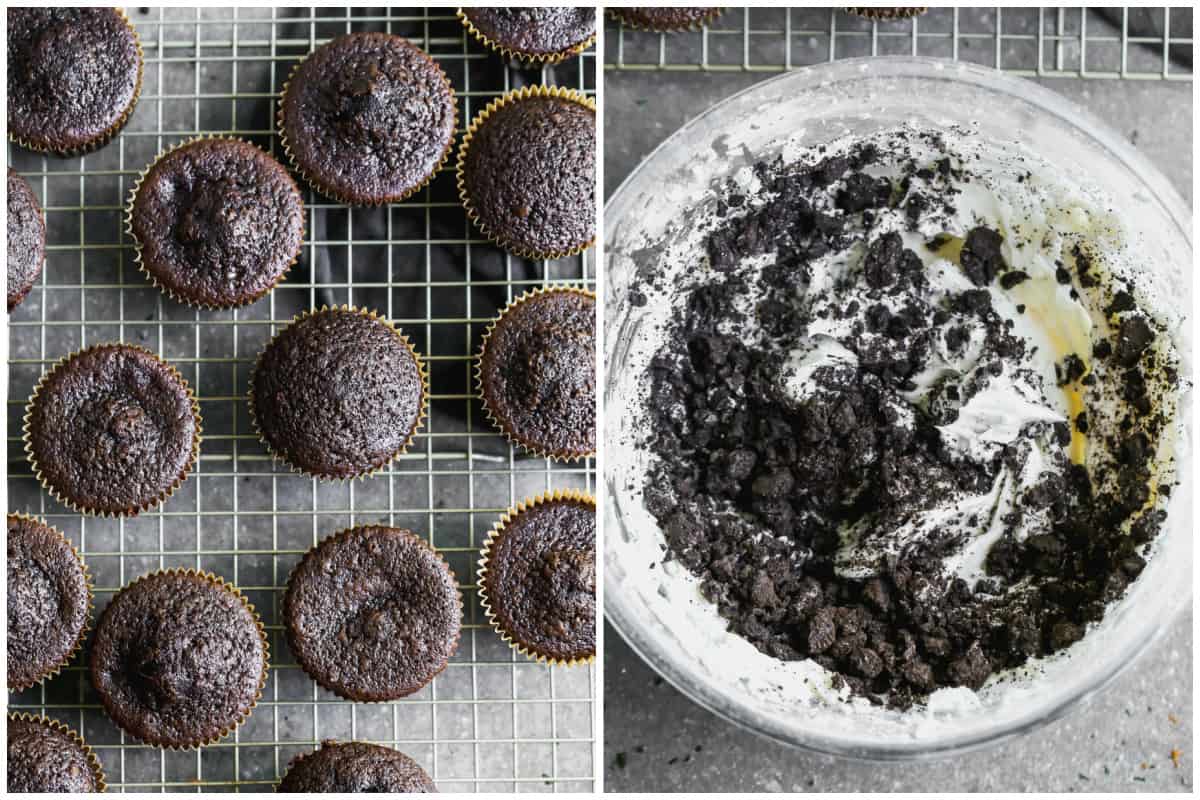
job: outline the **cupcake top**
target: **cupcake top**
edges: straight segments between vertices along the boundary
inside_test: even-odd
[[[280,127],[286,149],[298,170],[323,193],[350,204],[376,204],[401,201],[425,184],[444,161],[452,143],[456,122],[454,93],[443,71],[424,51],[399,36],[383,33],[351,33],[336,38],[312,52],[296,69],[285,88],[280,107]]]
[[[416,762],[405,754],[390,748],[363,742],[340,743],[326,741],[318,750],[294,759],[276,791],[292,793],[310,792],[317,793],[436,793],[437,789],[432,780]]]
[[[43,6],[39,7],[9,7],[7,17],[8,35],[8,128],[10,138],[33,149],[65,155],[102,145],[125,123],[140,92],[143,59],[137,36],[120,10],[112,8],[69,8]]]
[[[290,648],[307,673],[322,686],[348,699],[364,701],[390,700],[410,695],[428,684],[446,665],[457,648],[460,636],[462,603],[454,575],[444,560],[422,539],[405,530],[378,526],[363,526],[336,533],[308,552],[291,574],[282,607]]]
[[[44,717],[32,717],[26,714],[9,714],[7,722],[7,792],[12,793],[91,793],[104,791],[105,787],[99,763],[74,731],[62,724]]]
[[[405,337],[384,321],[365,311],[343,307],[316,311],[296,319],[270,342],[259,358],[251,382],[251,414],[270,451],[301,471],[323,478],[350,478],[365,475],[383,466],[407,449],[423,418],[427,400],[423,365]]]
[[[524,653],[547,660],[567,663],[592,657],[595,653],[596,602],[595,595],[595,500],[581,495],[561,495],[521,505],[516,513],[506,516],[485,546],[480,577],[480,589],[489,617],[502,635]]]
[[[527,294],[510,304],[486,335],[479,361],[479,386],[486,412],[508,437],[536,454],[563,459],[579,458],[596,452],[595,337],[595,298],[592,293],[577,289],[559,288]]]
[[[461,9],[461,13],[471,25],[491,46],[520,55],[539,57],[567,56],[585,49],[594,36],[596,28],[596,14],[593,9],[584,7],[534,7],[512,8],[477,7]]]
[[[21,515],[9,514],[7,522],[7,686],[12,691],[30,687],[65,664],[82,640],[90,609],[90,591],[84,566],[74,549],[61,533],[40,521]]]
[[[31,186],[25,178],[9,168],[8,173],[7,217],[7,308],[10,313],[21,303],[36,282],[41,273],[45,257],[45,223],[43,213]]]
[[[179,301],[207,307],[224,308],[247,304],[265,295],[279,282],[299,254],[303,229],[303,207],[299,190],[285,168],[256,146],[234,139],[198,139],[165,153],[150,167],[136,189],[129,210],[130,230],[137,244],[139,261],[152,280]]]
[[[596,146],[595,111],[580,95],[537,87],[511,93],[487,108],[473,123],[459,153],[458,174],[460,193],[467,211],[486,236],[517,255],[532,258],[558,258],[584,249],[594,242],[596,209],[595,200]]]
[[[705,25],[720,14],[721,7],[614,7],[608,9],[618,20],[629,26],[659,32],[670,32],[684,30]]]
[[[213,575],[174,570],[147,575],[124,588],[114,597],[99,621],[91,651],[91,678],[109,716],[128,733],[148,743],[164,747],[186,748],[216,741],[241,723],[255,704],[267,674],[267,649],[264,632],[255,614],[238,593]]]
[[[30,403],[26,419],[26,451],[42,484],[65,504],[77,510],[105,515],[131,515],[164,501],[186,477],[197,455],[200,429],[199,414],[188,385],[173,368],[153,354],[136,346],[112,343],[94,346],[65,359],[43,377]]]

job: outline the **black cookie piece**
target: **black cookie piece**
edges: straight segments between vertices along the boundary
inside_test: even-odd
[[[461,9],[460,13],[470,29],[484,43],[508,55],[544,63],[557,63],[586,49],[594,40],[596,28],[596,11],[586,7],[541,7],[507,8],[479,7]]]
[[[45,222],[42,210],[26,178],[8,168],[7,221],[7,308],[10,313],[22,302],[36,282],[42,271],[45,258]]]
[[[8,130],[11,139],[31,149],[67,155],[100,147],[125,124],[136,103],[142,83],[143,58],[139,40],[122,11],[112,8],[69,8],[46,6],[8,8]]]
[[[296,68],[283,92],[280,106],[279,129],[292,164],[322,193],[351,204],[378,204],[402,201],[424,185],[446,159],[452,143],[457,120],[454,93],[442,69],[425,52],[399,36],[383,33],[352,33],[338,37],[314,51]]]
[[[103,792],[106,788],[100,766],[94,755],[75,731],[56,721],[45,717],[33,717],[27,714],[9,714],[7,721],[7,793],[88,793]]]
[[[91,594],[84,564],[70,544],[59,531],[40,521],[23,515],[9,514],[7,520],[7,683],[9,690],[23,690],[44,679],[66,664],[82,643],[91,605]]]
[[[200,139],[167,152],[148,169],[131,202],[129,218],[141,265],[154,282],[178,301],[203,307],[227,308],[251,303],[268,293],[283,277],[300,252],[303,229],[303,206],[299,190],[285,168],[254,145],[234,139]]]
[[[37,476],[59,501],[79,511],[105,515],[133,515],[165,500],[186,478],[198,454],[201,419],[190,389],[176,370],[150,352],[132,345],[111,343],[93,346],[62,361],[44,376],[29,404],[26,426],[26,450]]]
[[[376,526],[363,526],[339,532],[309,551],[291,574],[284,599],[283,614],[290,648],[303,668],[317,683],[345,698],[361,701],[389,700],[407,696],[421,689],[443,670],[459,644],[463,605],[454,574],[443,559],[422,539],[405,530]]]
[[[110,718],[128,733],[145,742],[162,747],[188,748],[214,742],[242,723],[256,703],[266,679],[268,665],[265,633],[256,615],[238,592],[215,576],[190,571],[173,570],[146,575],[118,592],[98,622],[91,654],[91,680]]]
[[[343,307],[313,312],[297,319],[275,337],[260,356],[251,381],[250,410],[259,432],[272,452],[296,468],[318,477],[340,479],[362,476],[380,468],[407,449],[424,416],[427,399],[423,364],[404,336],[391,326],[366,311]]]
[[[581,290],[564,288],[529,294],[509,305],[485,336],[479,363],[479,388],[487,414],[508,437],[535,454],[558,459],[575,459],[593,454],[596,448],[595,341],[595,294]]]
[[[609,8],[608,10],[617,20],[630,27],[658,32],[672,32],[698,28],[708,24],[721,13],[721,7],[631,7],[629,8]]]
[[[306,792],[321,793],[436,793],[437,789],[430,777],[413,759],[394,749],[363,742],[340,743],[327,741],[318,750],[294,759],[277,788],[277,792],[296,793]]]
[[[524,654],[558,663],[571,663],[595,656],[596,601],[595,596],[595,499],[575,493],[540,498],[522,505],[504,518],[485,546],[482,556],[484,564],[480,571],[480,594],[492,623],[502,637]]]
[[[1003,237],[997,232],[982,225],[968,232],[961,253],[961,264],[969,279],[977,286],[987,286],[993,281],[998,273],[1007,268],[1001,252]]]
[[[461,198],[468,214],[488,238],[515,254],[532,259],[560,258],[587,248],[594,242],[596,210],[595,203],[596,144],[595,109],[580,95],[560,89],[524,88],[497,101],[475,119],[459,151],[458,178]]]

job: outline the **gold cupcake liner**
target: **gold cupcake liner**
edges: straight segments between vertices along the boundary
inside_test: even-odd
[[[135,265],[150,283],[177,303],[212,311],[239,308],[252,304],[263,298],[286,280],[291,269],[296,263],[303,249],[304,241],[304,206],[302,193],[287,169],[276,159],[253,143],[240,137],[208,133],[196,135],[181,141],[161,152],[141,172],[131,188],[125,210],[124,232],[133,241]],[[142,244],[135,234],[133,228],[134,204],[147,175],[159,162],[176,151],[198,142],[205,140],[239,142],[254,147],[280,166],[282,172],[291,183],[300,209],[300,242],[287,266],[271,285],[243,302],[226,305],[215,305],[180,296],[171,289],[158,281],[157,277],[146,268],[142,256]]]
[[[278,104],[276,131],[280,139],[282,148],[292,167],[312,187],[322,194],[339,202],[358,207],[374,207],[403,202],[425,188],[445,166],[453,149],[454,135],[458,125],[457,98],[451,82],[435,59],[413,43],[413,48],[423,55],[437,70],[449,94],[453,116],[450,136],[438,162],[423,181],[400,195],[373,200],[362,200],[349,197],[309,175],[293,154],[287,135],[284,113],[284,102],[291,84],[299,70],[313,51],[300,60],[292,69],[280,93]]]
[[[531,649],[516,640],[503,628],[492,609],[486,582],[489,562],[493,547],[503,537],[506,526],[522,513],[544,503],[567,500],[579,501],[596,507],[595,496],[579,490],[563,490],[559,489],[523,500],[504,514],[489,533],[480,553],[477,575],[478,597],[490,626],[512,649],[527,657],[549,665],[569,667],[594,662],[595,653],[587,657],[567,660],[551,657]]]
[[[20,512],[10,512],[8,516],[32,523],[48,529],[58,535],[69,548],[78,562],[84,577],[86,589],[86,605],[84,622],[73,646],[58,663],[35,680],[26,683],[8,684],[7,689],[12,692],[24,691],[36,685],[41,684],[57,676],[76,656],[81,651],[91,626],[91,618],[94,605],[94,586],[88,566],[78,551],[70,542],[63,533],[42,518]]]
[[[858,16],[876,21],[898,20],[911,18],[922,15],[927,11],[929,7],[844,7],[845,12]]]
[[[673,26],[665,27],[652,27],[626,17],[621,14],[622,9],[610,7],[607,10],[611,18],[619,23],[624,27],[632,30],[651,33],[678,33],[692,31],[699,31],[713,22],[724,12],[724,8],[720,7],[716,8],[701,18]]]
[[[504,58],[517,63],[517,65],[526,68],[537,68],[557,64],[576,56],[593,46],[597,38],[597,33],[593,32],[588,38],[564,50],[548,53],[530,53],[513,49],[494,41],[476,27],[467,16],[462,8],[458,8],[456,14],[470,35],[486,47],[496,51]]]
[[[104,132],[96,138],[78,147],[62,150],[58,150],[25,140],[9,132],[9,140],[23,148],[34,152],[51,154],[63,157],[67,157],[95,152],[109,143],[112,139],[127,123],[137,105],[143,85],[144,69],[144,51],[137,31],[123,9],[118,7],[114,8],[132,35],[137,52],[138,68],[134,92],[128,107],[118,119]]]
[[[247,391],[247,406],[250,419],[256,433],[273,461],[287,466],[292,473],[313,477],[322,482],[332,482],[343,483],[371,478],[387,468],[407,452],[415,440],[417,434],[423,427],[428,416],[430,389],[428,366],[407,337],[395,324],[371,310],[356,306],[343,304],[332,306],[322,305],[320,309],[310,309],[294,316],[290,323],[272,337],[257,356]],[[268,440],[259,422],[254,402],[254,376],[258,374],[265,353],[280,336],[299,321],[328,311],[336,311],[358,314],[384,325],[396,334],[415,360],[422,383],[422,397],[417,417],[407,439],[397,451],[379,465],[362,473],[351,476],[327,475],[308,471],[297,466],[276,450]]]
[[[462,592],[458,585],[458,578],[444,557],[425,539],[409,529],[381,524],[362,524],[341,530],[326,537],[309,549],[293,567],[288,576],[285,593],[281,605],[281,613],[284,619],[284,630],[289,646],[297,662],[308,676],[317,684],[344,699],[360,703],[390,703],[393,699],[367,700],[353,697],[333,686],[328,685],[316,678],[299,656],[300,649],[296,646],[291,626],[286,623],[290,598],[292,581],[297,571],[307,558],[327,545],[342,539],[348,538],[364,528],[387,528],[400,531],[408,535],[435,556],[454,582],[458,606],[460,624],[457,636],[447,657],[447,663],[431,675],[424,686],[428,686],[439,675],[444,671],[449,662],[457,652],[461,642],[464,613],[464,604]]]
[[[138,345],[119,342],[104,342],[74,352],[58,360],[50,369],[43,372],[28,402],[23,420],[23,442],[26,456],[32,467],[36,478],[41,485],[57,502],[84,516],[111,518],[132,516],[163,504],[180,488],[198,462],[203,430],[199,404],[194,393],[186,379],[167,361],[148,349]],[[139,506],[115,512],[88,508],[76,503],[48,482],[37,463],[32,446],[31,417],[45,383],[54,372],[76,357],[100,348],[114,346],[123,347],[139,351],[152,357],[167,368],[170,375],[182,385],[189,399],[195,425],[190,460],[172,485],[153,500]]]
[[[64,734],[76,744],[84,754],[95,778],[97,793],[103,793],[107,791],[107,786],[101,764],[92,748],[84,741],[78,732],[61,722],[45,716],[35,716],[25,712],[9,712],[8,717],[9,722],[16,721],[22,721],[38,723],[56,732]]]
[[[568,292],[596,299],[595,292],[581,287],[571,286],[551,286],[529,289],[511,301],[488,325],[483,335],[480,350],[475,359],[475,382],[485,415],[491,424],[502,433],[511,445],[519,447],[527,454],[537,457],[549,458],[555,461],[573,463],[585,458],[593,457],[596,453],[595,449],[588,452],[575,454],[545,450],[532,443],[519,438],[504,421],[500,419],[489,403],[483,384],[482,368],[484,355],[494,330],[502,318],[511,310],[533,297],[544,294],[558,292]]]
[[[591,247],[595,241],[595,234],[590,240],[563,251],[542,252],[528,249],[508,240],[497,232],[493,231],[480,219],[471,202],[465,183],[465,168],[468,149],[479,127],[487,121],[491,114],[497,111],[509,102],[517,102],[536,97],[553,97],[577,103],[595,112],[596,104],[594,100],[573,89],[539,85],[523,87],[509,92],[488,104],[485,109],[476,116],[467,130],[459,147],[456,171],[457,186],[460,200],[469,218],[489,241],[519,257],[535,260],[554,259],[577,255]]]
[[[255,698],[244,710],[238,712],[236,719],[229,725],[223,728],[213,737],[186,745],[164,744],[144,739],[127,730],[117,722],[103,694],[93,685],[110,720],[136,741],[173,751],[187,751],[214,744],[227,736],[243,724],[248,719],[260,700],[268,678],[270,665],[270,645],[268,633],[255,607],[237,587],[215,574],[192,568],[166,568],[147,573],[131,582],[114,595],[109,607],[123,593],[145,580],[158,576],[187,577],[193,576],[203,579],[215,587],[235,596],[253,619],[263,647],[263,666]],[[97,628],[103,623],[103,614]]]

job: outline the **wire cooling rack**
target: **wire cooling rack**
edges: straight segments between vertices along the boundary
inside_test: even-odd
[[[1191,80],[1192,8],[936,8],[912,20],[872,22],[836,8],[771,8],[728,8],[716,20],[699,31],[665,34],[636,31],[609,20],[605,48],[605,70],[753,71],[776,72],[855,56],[906,55],[961,59],[1025,76],[1050,77],[1170,80]]]
[[[236,134],[282,156],[274,124],[275,100],[293,65],[320,43],[346,31],[386,30],[408,37],[434,56],[452,80],[459,102],[459,132],[489,100],[524,83],[553,83],[595,93],[593,52],[538,73],[514,70],[465,35],[452,9],[241,9],[128,9],[146,51],[142,98],[126,129],[104,149],[81,158],[41,157],[10,145],[8,163],[29,179],[47,211],[49,257],[41,281],[11,317],[8,411],[10,509],[44,516],[79,547],[95,578],[97,615],[119,588],[147,571],[176,566],[210,570],[239,586],[259,610],[270,633],[272,665],[262,699],[247,722],[224,741],[195,751],[173,752],[135,743],[106,719],[81,658],[43,685],[9,696],[9,709],[48,714],[79,730],[101,759],[110,787],[127,791],[270,791],[296,754],[310,752],[322,739],[368,740],[396,747],[417,759],[444,791],[589,791],[594,789],[596,688],[594,667],[548,668],[515,654],[488,628],[476,595],[475,564],[479,547],[496,519],[520,499],[553,488],[594,488],[594,462],[561,465],[515,453],[485,419],[474,389],[472,359],[486,325],[511,298],[532,287],[558,282],[595,285],[592,255],[539,263],[512,258],[482,239],[459,208],[451,162],[428,188],[407,202],[379,209],[350,209],[306,190],[306,239],[302,259],[270,297],[237,311],[200,312],[167,300],[136,271],[121,212],[136,176],[160,151],[199,132]],[[379,521],[426,535],[454,568],[465,598],[462,646],[448,668],[420,693],[392,704],[351,704],[315,686],[290,655],[279,623],[281,592],[292,567],[315,542],[344,527]],[[244,397],[254,358],[274,332],[305,308],[347,302],[380,310],[402,327],[431,365],[431,417],[408,454],[374,479],[343,484],[321,484],[274,465],[252,432]],[[52,501],[32,477],[19,440],[24,404],[41,373],[60,358],[88,345],[115,340],[146,345],[174,364],[197,391],[206,431],[197,470],[161,509],[126,520],[83,518]]]

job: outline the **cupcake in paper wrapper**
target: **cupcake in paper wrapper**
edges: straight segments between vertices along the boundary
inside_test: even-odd
[[[929,7],[846,7],[845,9],[848,13],[876,21],[896,20],[912,18],[926,13]]]
[[[104,793],[107,788],[101,765],[94,752],[74,729],[54,719],[23,713],[9,713],[7,720],[8,753],[7,758],[7,788],[9,793]]]
[[[661,33],[668,33],[698,30],[708,25],[722,13],[722,7],[632,7],[620,8],[615,7],[607,9],[611,16],[626,27],[636,30]]]
[[[530,69],[560,63],[583,52],[592,46],[596,39],[596,11],[590,8],[572,7],[474,7],[457,9],[457,15],[468,32],[483,45],[497,52],[520,68]]]

